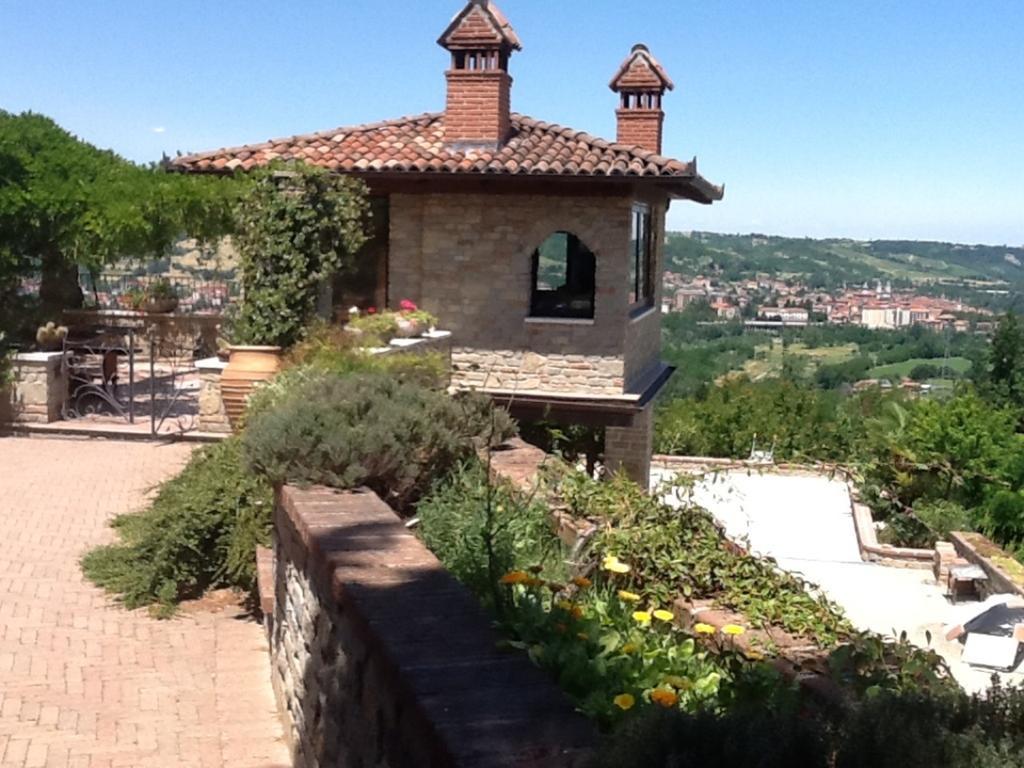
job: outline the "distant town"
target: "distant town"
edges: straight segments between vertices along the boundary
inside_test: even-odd
[[[993,330],[992,311],[970,306],[960,300],[943,297],[920,295],[911,289],[894,290],[891,282],[879,279],[833,291],[814,290],[798,279],[778,279],[766,274],[754,278],[732,281],[701,275],[690,277],[674,272],[665,272],[663,277],[665,288],[662,310],[666,314],[683,311],[696,304],[706,304],[720,321],[743,320],[750,327],[764,329],[807,326],[814,324],[854,325],[880,330],[922,326],[935,330],[950,328],[957,331],[987,333]]]

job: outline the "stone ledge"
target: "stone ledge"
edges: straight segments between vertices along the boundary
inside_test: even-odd
[[[990,592],[995,593],[1006,593],[1024,596],[1024,566],[982,534],[971,532],[952,532],[950,538],[958,554],[971,563],[980,566],[988,575],[991,585]]]
[[[272,648],[275,658],[275,685],[292,719],[298,763],[307,767],[334,765],[331,747],[323,748],[323,734],[306,734],[304,716],[312,701],[326,700],[320,722],[342,747],[389,765],[422,765],[435,767],[496,766],[540,768],[581,765],[597,739],[591,724],[575,711],[555,685],[523,656],[498,651],[499,637],[475,599],[408,530],[388,506],[370,491],[339,492],[323,488],[285,487],[278,492],[275,514],[276,594]],[[326,678],[340,678],[342,682],[314,690]],[[311,647],[327,643],[324,632],[334,645],[312,652]],[[354,743],[369,739],[375,743],[357,749]],[[359,680],[347,689],[343,681],[351,676]]]

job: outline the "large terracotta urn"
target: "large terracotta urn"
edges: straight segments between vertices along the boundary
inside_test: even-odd
[[[229,351],[229,360],[221,378],[221,392],[226,414],[234,430],[239,432],[250,395],[257,384],[271,379],[281,370],[282,348],[274,346],[230,346]]]

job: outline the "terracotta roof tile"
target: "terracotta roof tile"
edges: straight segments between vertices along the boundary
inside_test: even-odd
[[[433,173],[463,175],[499,174],[510,176],[641,177],[688,182],[700,187],[702,196],[717,200],[722,192],[697,176],[695,164],[667,158],[634,146],[614,143],[568,128],[513,113],[511,138],[500,148],[460,147],[447,145],[444,140],[444,116],[439,112],[390,121],[272,140],[264,143],[178,157],[171,162],[172,169],[188,172],[211,172],[255,168],[276,160],[302,160],[340,172],[377,173]]]

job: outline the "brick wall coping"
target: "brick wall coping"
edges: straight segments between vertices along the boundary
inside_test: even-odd
[[[840,465],[817,463],[804,464],[796,463],[768,463],[757,461],[712,457],[680,456],[657,454],[652,457],[652,467],[664,469],[681,468],[697,470],[702,469],[724,470],[733,469],[751,470],[774,474],[805,475],[825,476],[832,475],[842,480],[851,481],[851,475],[848,469]]]
[[[950,538],[958,553],[968,561],[981,567],[989,577],[992,587],[991,592],[1013,593],[1024,596],[1024,566],[982,534],[973,532],[951,532]]]
[[[851,504],[855,529],[862,559],[898,567],[931,568],[934,562],[935,554],[934,549],[923,549],[899,547],[879,543],[870,508],[857,500],[851,489]]]
[[[228,363],[218,357],[213,357],[200,360],[195,363],[196,368],[201,372],[222,372],[227,367]]]
[[[388,689],[375,695],[394,697],[405,707],[412,707],[419,723],[417,748],[426,740],[431,758],[416,764],[452,767],[550,768],[576,766],[587,758],[597,736],[591,724],[575,711],[559,689],[521,653],[498,650],[499,637],[474,596],[449,573],[438,560],[403,524],[390,508],[369,490],[341,492],[323,488],[283,487],[279,492],[274,521],[282,535],[300,540],[306,550],[305,569],[321,601],[332,601],[357,629],[384,671]]]

